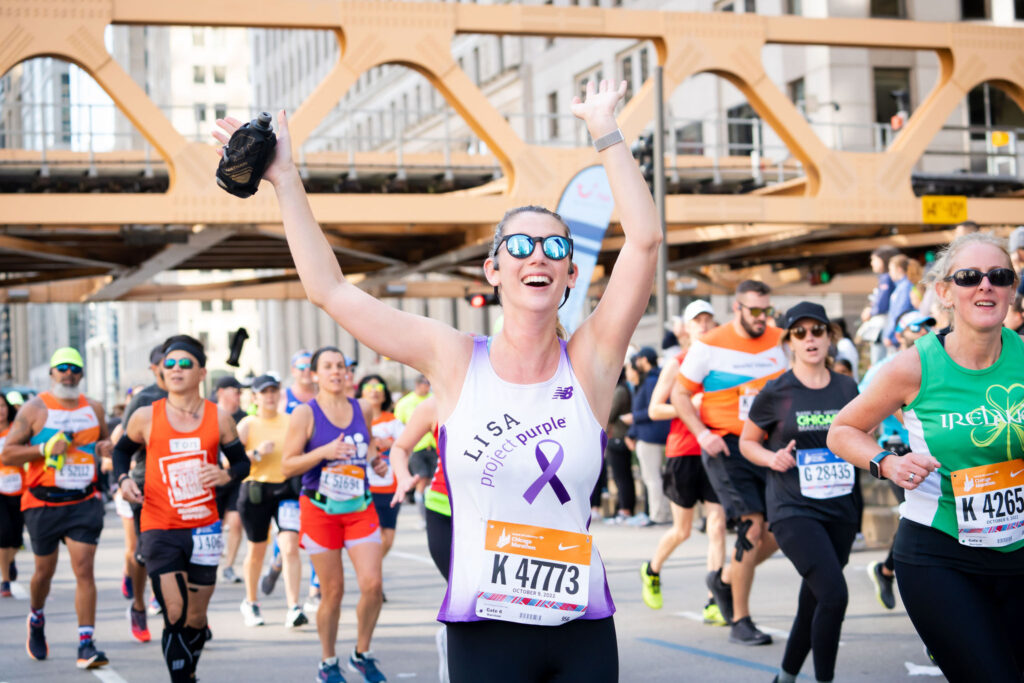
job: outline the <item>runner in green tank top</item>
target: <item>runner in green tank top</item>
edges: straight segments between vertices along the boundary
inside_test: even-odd
[[[1024,624],[1019,617],[1024,607],[1024,431],[1024,342],[1001,325],[1018,283],[1002,239],[978,232],[956,239],[941,255],[932,271],[939,302],[952,311],[953,331],[941,336],[928,334],[887,364],[866,391],[835,417],[827,444],[839,456],[907,490],[894,549],[896,574],[901,596],[918,633],[949,681],[1024,681]],[[903,457],[879,449],[869,433],[884,417],[902,408],[912,451]]]

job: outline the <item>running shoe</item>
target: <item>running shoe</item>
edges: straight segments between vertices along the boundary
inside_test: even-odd
[[[122,594],[125,599],[130,600],[134,597],[132,577],[125,573],[123,576],[121,588]]]
[[[285,628],[295,628],[309,623],[309,620],[299,605],[293,605],[287,612],[284,624]]]
[[[772,643],[772,638],[769,634],[765,634],[756,627],[749,616],[740,619],[731,625],[730,642],[751,646],[767,645]]]
[[[107,665],[109,661],[104,653],[96,649],[94,641],[91,639],[80,642],[78,649],[77,667],[80,669],[95,669]]]
[[[149,616],[156,616],[162,613],[163,610],[159,602],[155,597],[151,597],[151,598],[148,604],[148,612]]]
[[[316,612],[320,606],[320,602],[321,598],[319,593],[308,596],[303,606],[303,610],[306,612]]]
[[[710,625],[721,626],[725,626],[729,625],[722,614],[720,609],[713,599],[709,599],[709,600],[703,609],[703,623]]]
[[[31,658],[40,661],[46,659],[48,652],[48,647],[44,632],[45,620],[40,619],[38,624],[33,624],[31,613],[27,620],[27,627],[28,635],[26,645],[26,650]]]
[[[242,583],[243,579],[235,573],[233,567],[229,566],[222,569],[222,576],[223,580],[227,583]]]
[[[337,657],[333,657],[328,661],[322,661],[319,665],[317,682],[321,683],[346,683],[346,679],[342,675]]]
[[[260,608],[258,604],[243,600],[240,604],[240,610],[243,616],[245,625],[248,627],[262,626],[265,622],[260,612]]]
[[[10,586],[10,582],[6,581],[0,581],[0,598],[8,598],[13,596]]]
[[[132,635],[138,642],[150,642],[151,636],[147,622],[147,615],[145,610],[136,611],[133,606],[129,605],[127,615]]]
[[[893,588],[894,576],[886,576],[882,571],[884,564],[879,560],[868,565],[867,570],[870,577],[874,585],[876,597],[882,606],[890,610],[894,609],[896,604]]]
[[[645,604],[652,609],[661,609],[663,605],[663,600],[660,587],[660,575],[650,573],[650,562],[643,562],[640,571],[642,582],[642,597]]]
[[[706,578],[706,584],[713,597],[714,602],[718,607],[722,616],[728,623],[732,623],[733,611],[733,603],[732,599],[731,586],[723,582],[721,577],[722,569],[709,572]]]
[[[271,595],[274,590],[277,581],[281,574],[282,568],[271,565],[261,579],[261,590],[264,595]]]
[[[369,652],[359,654],[354,651],[349,659],[348,666],[350,670],[360,673],[366,683],[385,683],[387,679],[377,666],[377,660],[370,656]]]
[[[646,513],[641,512],[627,519],[624,523],[629,526],[635,526],[642,527],[651,526],[654,524]]]

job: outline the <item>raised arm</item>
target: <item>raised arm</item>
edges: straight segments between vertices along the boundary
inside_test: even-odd
[[[590,396],[594,396],[594,388],[602,395],[608,395],[618,375],[630,338],[646,308],[651,295],[659,247],[662,240],[660,224],[651,193],[626,142],[608,146],[599,155],[607,174],[625,239],[616,261],[607,287],[598,306],[574,334],[570,342],[570,353],[574,361],[574,366]],[[585,121],[591,136],[595,140],[617,129],[613,110],[625,93],[626,84],[623,80],[616,89],[610,81],[602,81],[595,90],[594,83],[588,83],[585,101],[574,98],[572,112]],[[580,282],[577,286],[587,287],[589,283]]]
[[[287,116],[282,109],[278,115],[277,143],[274,158],[263,175],[275,188],[289,248],[309,300],[324,310],[340,325],[365,345],[384,355],[413,367],[427,375],[441,392],[448,390],[448,382],[452,383],[451,391],[457,391],[472,351],[472,340],[443,323],[396,309],[361,290],[344,277],[334,252],[312,213],[306,193],[292,158]],[[236,119],[228,118],[216,121],[222,130],[214,132],[214,137],[226,144],[230,135],[243,124]],[[402,334],[396,335],[393,330],[402,330]]]

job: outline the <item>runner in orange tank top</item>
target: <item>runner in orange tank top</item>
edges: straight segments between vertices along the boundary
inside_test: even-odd
[[[176,335],[164,342],[163,370],[168,396],[134,412],[114,452],[114,469],[122,495],[129,501],[142,503],[140,550],[156,596],[163,609],[164,625],[162,648],[172,683],[194,681],[198,660],[208,636],[207,607],[212,596],[223,545],[214,488],[246,477],[250,465],[231,416],[200,396],[199,388],[205,376],[205,353],[200,342],[186,335]],[[145,499],[128,473],[131,456],[144,444],[146,449]],[[225,452],[231,467],[223,470],[218,463],[218,450]]]
[[[26,649],[31,659],[42,660],[48,656],[43,609],[57,565],[59,544],[63,541],[67,547],[76,580],[76,606],[79,628],[78,668],[95,668],[109,663],[104,653],[96,649],[93,639],[96,605],[96,590],[93,571],[96,546],[103,527],[104,508],[96,484],[99,458],[109,456],[111,448],[103,409],[99,403],[82,395],[79,386],[82,380],[84,363],[77,349],[66,347],[57,350],[51,358],[50,369],[51,389],[25,403],[17,413],[4,444],[2,457],[3,465],[18,467],[28,465],[21,505],[35,557],[35,567],[30,588],[31,598]]]

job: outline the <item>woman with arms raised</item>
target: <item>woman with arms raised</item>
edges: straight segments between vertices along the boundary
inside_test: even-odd
[[[618,665],[612,604],[601,559],[588,536],[589,497],[602,465],[603,429],[628,341],[650,298],[661,233],[651,194],[616,126],[614,111],[626,88],[603,80],[598,87],[588,83],[585,101],[574,98],[571,111],[586,123],[608,176],[625,238],[601,303],[565,343],[556,336],[557,311],[567,289],[578,285],[568,227],[556,214],[536,206],[510,210],[497,226],[490,256],[484,261],[484,277],[499,290],[505,325],[494,338],[472,338],[440,322],[402,312],[384,304],[347,281],[312,214],[298,173],[291,159],[286,118],[280,114],[277,155],[264,175],[276,188],[290,249],[308,296],[357,339],[374,350],[425,373],[437,398],[440,444],[453,512],[453,557],[450,580],[438,619],[447,624],[451,681],[618,680]],[[532,656],[492,659],[496,642],[504,652],[530,652]],[[228,120],[220,124],[229,134],[240,122]]]

